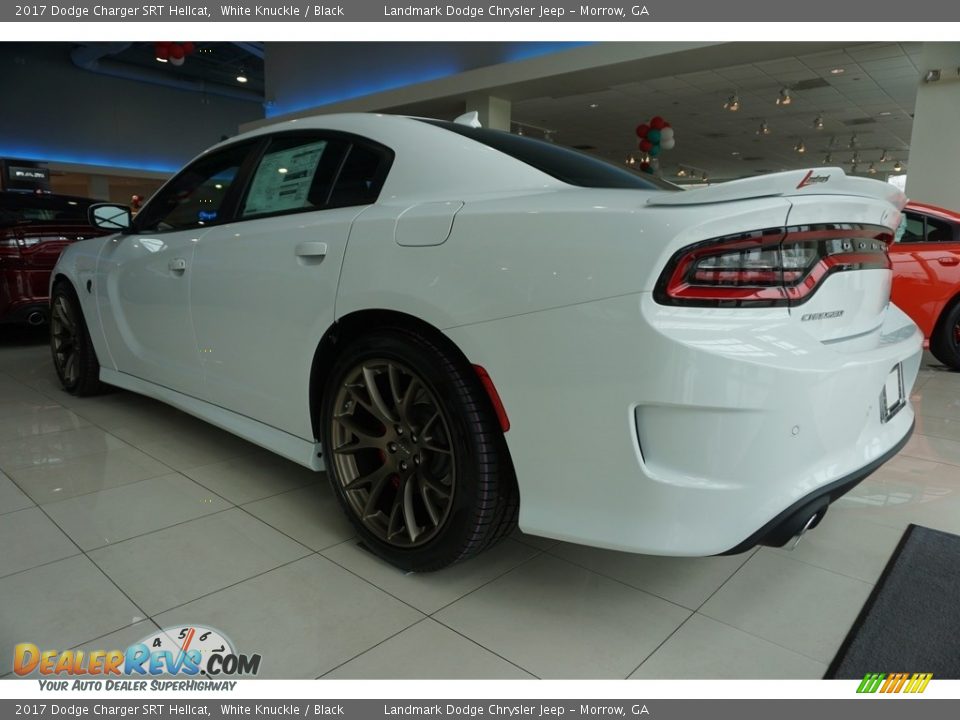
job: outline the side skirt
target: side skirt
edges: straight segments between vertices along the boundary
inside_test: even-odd
[[[170,389],[112,369],[100,367],[100,380],[107,384],[156,399],[295,462],[316,471],[324,470],[320,443],[311,442],[260,422],[204,401],[180,393]]]

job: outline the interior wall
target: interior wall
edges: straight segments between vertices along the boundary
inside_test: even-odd
[[[70,62],[71,43],[0,43],[0,96],[3,105],[0,115],[0,156],[158,171],[171,173],[209,145],[238,132],[238,125],[264,117],[261,103],[224,98],[100,75],[77,68]]]
[[[144,200],[151,196],[165,182],[160,179],[129,177],[117,175],[93,175],[86,173],[52,171],[51,176],[51,192],[58,194],[81,196],[106,201],[129,204],[133,195],[138,195]]]

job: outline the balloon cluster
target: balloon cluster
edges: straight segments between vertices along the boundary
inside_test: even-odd
[[[194,53],[195,49],[194,43],[190,42],[174,43],[176,42],[155,42],[155,56],[158,61],[165,62],[169,61],[172,65],[177,66],[183,65],[185,58]]]
[[[636,129],[636,133],[639,139],[639,149],[646,157],[640,164],[641,171],[653,173],[653,168],[649,159],[657,158],[662,150],[669,150],[675,147],[674,129],[660,116],[655,116],[647,123],[640,124]]]

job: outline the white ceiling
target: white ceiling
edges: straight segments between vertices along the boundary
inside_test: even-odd
[[[655,115],[662,115],[675,129],[676,147],[660,155],[663,175],[673,177],[680,165],[706,173],[714,180],[821,164],[828,151],[832,153],[832,164],[839,164],[849,171],[853,151],[847,147],[856,133],[860,174],[865,174],[870,162],[876,163],[879,179],[892,172],[895,159],[907,162],[916,92],[922,70],[920,63],[921,43],[872,43],[808,54],[612,85],[589,92],[514,100],[511,117],[518,122],[555,131],[557,141],[565,145],[590,147],[598,154],[620,162],[636,150],[635,126]],[[722,106],[730,94],[738,93],[742,104],[739,112],[726,111]],[[788,107],[774,104],[782,87],[790,87],[793,101]],[[761,122],[766,122],[772,133],[761,137],[756,132]],[[823,130],[813,129],[818,114],[824,119]],[[799,154],[793,149],[802,139],[807,153]],[[892,160],[881,165],[878,161],[884,149]],[[805,83],[823,85],[804,90]],[[842,67],[841,75],[830,72]]]

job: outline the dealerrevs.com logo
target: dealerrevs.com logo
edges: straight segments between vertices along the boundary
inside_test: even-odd
[[[232,689],[236,682],[212,682],[216,679],[255,676],[259,672],[261,654],[238,654],[229,639],[218,630],[198,625],[163,629],[124,649],[70,650],[42,649],[30,642],[18,643],[14,649],[13,671],[17,677],[39,674],[44,689],[61,690],[74,689],[147,690],[147,679],[151,679],[149,689]],[[153,679],[161,677],[203,681],[173,684]],[[54,676],[71,680],[53,680]]]

